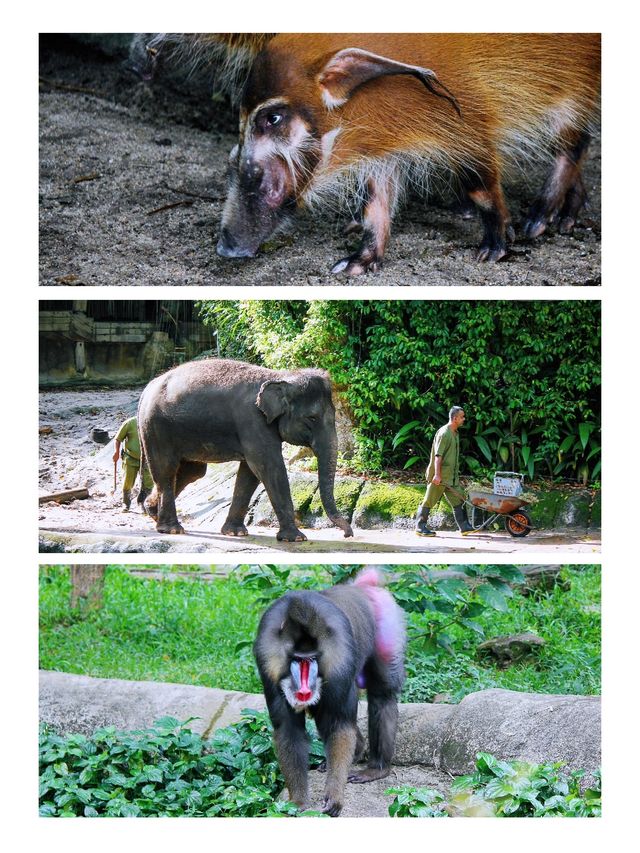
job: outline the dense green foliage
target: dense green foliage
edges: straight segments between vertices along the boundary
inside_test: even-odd
[[[168,681],[252,692],[261,692],[251,649],[260,613],[267,604],[291,588],[321,588],[351,576],[358,566],[242,566],[230,579],[205,582],[194,579],[144,580],[116,567],[106,569],[104,606],[83,616],[69,608],[70,585],[68,568],[49,566],[40,570],[40,667],[108,678]],[[402,701],[431,701],[436,694],[445,693],[456,702],[472,691],[493,687],[535,692],[593,694],[600,692],[600,571],[598,566],[564,567],[561,574],[569,590],[556,587],[524,596],[505,582],[519,579],[519,571],[511,566],[467,566],[459,568],[480,582],[474,588],[456,579],[438,579],[434,569],[430,581],[419,567],[397,567],[390,588],[407,613],[409,640],[407,652],[407,680]],[[525,658],[504,669],[488,658],[478,659],[475,648],[484,637],[533,631],[547,642],[532,660]]]
[[[455,703],[472,691],[497,687],[530,692],[596,694],[600,693],[601,663],[600,570],[598,566],[564,567],[561,574],[567,590],[558,586],[524,595],[518,589],[518,570],[511,566],[469,566],[456,567],[477,581],[475,587],[457,579],[436,580],[426,583],[421,573],[408,567],[390,587],[407,613],[410,640],[404,698],[408,701],[431,701],[436,694],[444,693]],[[533,659],[524,658],[504,668],[493,658],[478,659],[476,646],[486,638],[533,631],[546,642]]]
[[[275,368],[314,366],[328,369],[354,420],[359,450],[353,464],[371,470],[425,462],[435,430],[445,422],[450,405],[464,405],[468,423],[461,433],[462,468],[478,476],[489,470],[506,467],[527,472],[531,478],[543,476],[588,482],[598,479],[600,468],[599,426],[600,416],[600,308],[596,301],[549,302],[501,301],[285,301],[201,302],[202,318],[218,331],[221,355],[258,361]]]
[[[475,773],[454,779],[449,797],[436,790],[407,787],[389,789],[387,793],[396,795],[389,809],[390,816],[399,817],[444,817],[453,816],[476,817],[601,817],[601,794],[600,773],[596,774],[594,786],[580,791],[580,780],[585,774],[581,771],[568,774],[562,772],[562,762],[536,765],[518,761],[501,761],[487,753],[478,753]]]
[[[117,731],[112,727],[98,729],[90,736],[75,734],[59,735],[42,725],[39,740],[39,810],[42,817],[102,817],[215,816],[246,817],[295,816],[298,812],[293,804],[275,799],[285,785],[274,751],[271,727],[266,712],[244,710],[241,722],[216,731],[209,740],[191,731],[188,720],[182,722],[167,716],[148,729],[129,732]],[[388,810],[395,817],[502,816],[600,816],[601,810],[599,773],[594,786],[581,792],[578,785],[583,773],[563,774],[560,763],[539,766],[515,761],[500,761],[487,753],[478,753],[475,773],[455,779],[447,797],[438,791],[411,787],[391,788],[386,793],[396,795]],[[309,761],[313,768],[323,757],[322,746],[312,729]],[[304,815],[318,815],[309,810]]]
[[[211,739],[206,740],[188,728],[189,720],[182,722],[170,717],[159,720],[148,730],[118,733],[113,727],[99,729],[89,737],[75,733],[62,737],[43,727],[40,734],[40,816],[74,817],[191,816],[279,816],[296,814],[295,805],[275,799],[284,785],[273,747],[272,734],[267,714],[246,710],[241,722],[216,732]],[[317,756],[317,742],[311,756]]]

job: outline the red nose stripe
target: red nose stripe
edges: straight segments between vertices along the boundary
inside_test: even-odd
[[[300,688],[296,693],[296,698],[300,701],[307,701],[311,698],[312,694],[308,684],[309,666],[309,660],[301,660],[299,664],[300,670],[300,680],[301,684]]]

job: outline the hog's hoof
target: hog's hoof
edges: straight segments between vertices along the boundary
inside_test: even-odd
[[[482,244],[479,249],[476,256],[476,260],[479,262],[498,262],[508,254],[506,245],[502,244],[490,245]]]
[[[576,218],[569,216],[567,216],[560,219],[557,230],[560,234],[567,235],[572,233],[574,229],[576,222]]]
[[[277,541],[292,542],[298,542],[307,541],[307,538],[301,531],[294,527],[295,528],[283,529],[278,530]]]
[[[156,529],[158,532],[173,535],[180,535],[185,533],[184,528],[177,522],[173,524],[157,524]]]
[[[248,531],[246,527],[242,523],[238,524],[234,524],[226,521],[221,529],[221,535],[233,536],[237,537],[248,536]]]
[[[355,276],[370,273],[378,272],[382,267],[382,260],[378,258],[374,258],[370,260],[365,260],[359,256],[354,255],[340,260],[331,269],[331,274],[344,274],[350,276]]]
[[[543,234],[547,230],[548,220],[545,218],[535,218],[526,220],[524,227],[524,235],[526,239],[531,240],[535,239]]]
[[[354,219],[349,222],[343,229],[343,236],[348,236],[354,234],[361,233],[363,230],[363,223],[359,221]]]

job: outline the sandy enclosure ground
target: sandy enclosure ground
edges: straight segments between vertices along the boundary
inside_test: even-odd
[[[477,264],[473,256],[482,236],[479,220],[464,221],[449,198],[411,198],[396,219],[383,271],[351,279],[330,274],[331,265],[354,249],[342,232],[346,220],[330,212],[323,215],[300,214],[294,233],[255,259],[234,262],[216,257],[215,246],[225,194],[227,156],[236,141],[236,118],[226,101],[211,99],[209,83],[193,79],[186,81],[166,72],[149,88],[124,69],[121,56],[111,56],[60,36],[42,41],[40,75],[40,283],[88,285],[330,285],[343,282],[355,285],[600,285],[600,144],[596,138],[589,153],[584,177],[590,200],[572,236],[559,236],[552,231],[530,244],[518,238],[509,256],[498,264]],[[517,234],[529,205],[544,181],[547,167],[538,164],[504,187]]]

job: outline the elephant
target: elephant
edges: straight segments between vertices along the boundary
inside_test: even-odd
[[[303,542],[307,537],[296,527],[293,503],[282,453],[282,442],[311,447],[318,460],[318,479],[321,500],[329,519],[349,537],[353,535],[350,523],[338,512],[333,493],[337,455],[337,439],[331,382],[328,373],[318,369],[279,371],[234,360],[210,358],[183,363],[154,379],[143,389],[138,408],[138,427],[142,451],[155,485],[146,502],[146,509],[156,520],[157,531],[164,533],[179,534],[185,532],[176,515],[175,498],[189,484],[203,477],[209,462],[240,460],[231,505],[220,533],[232,536],[245,536],[248,532],[244,522],[251,498],[261,481],[264,485],[279,522],[278,541]]]

